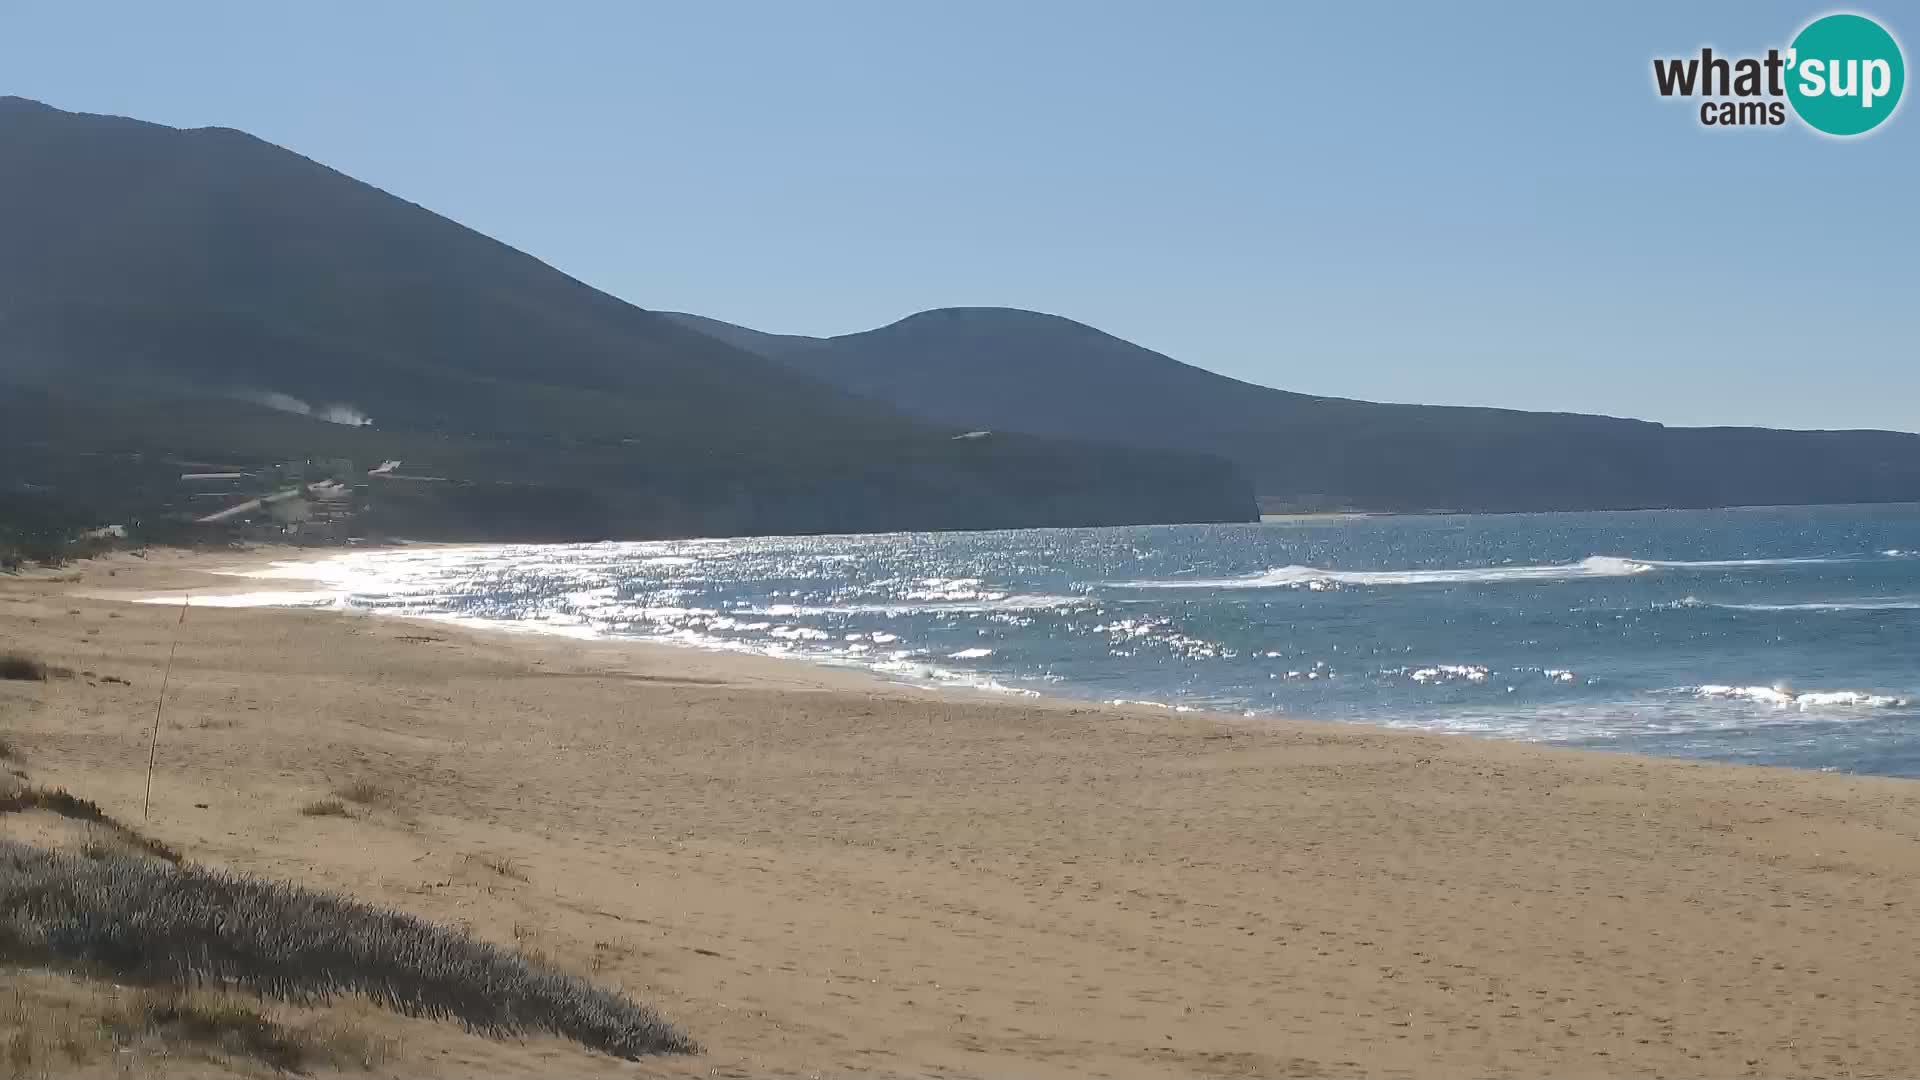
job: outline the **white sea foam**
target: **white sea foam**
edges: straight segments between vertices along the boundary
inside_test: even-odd
[[[921,579],[916,583],[917,587],[902,592],[899,598],[910,601],[949,602],[964,602],[969,601],[996,602],[1008,598],[1006,593],[983,588],[983,581],[978,578],[935,578]]]
[[[906,659],[895,658],[862,665],[882,674],[913,683],[966,688],[1019,696],[1038,697],[1038,692],[1029,689],[1008,686],[990,677],[978,673],[951,669]]]
[[[1920,598],[1906,597],[1891,598],[1865,598],[1854,600],[1845,600],[1771,604],[1763,603],[1718,603],[1711,606],[1727,610],[1762,612],[1832,612],[1867,611],[1920,610]]]
[[[1648,559],[1636,560],[1648,566],[1666,569],[1732,569],[1810,565],[1842,564],[1861,561],[1857,556],[1839,556],[1835,557],[1803,557],[1757,558],[1715,560],[1658,560]]]
[[[880,603],[863,603],[831,605],[778,604],[738,609],[739,613],[760,615],[779,618],[849,615],[971,614],[1061,609],[1088,606],[1093,603],[1084,597],[1036,594],[1028,595],[996,594],[990,598],[971,600]]]
[[[1182,713],[1197,711],[1193,706],[1170,704],[1157,701],[1141,699],[1123,699],[1117,698],[1107,701],[1110,705],[1125,707],[1147,707]]]
[[[1777,707],[1802,709],[1839,706],[1874,707],[1898,707],[1910,704],[1909,698],[1854,690],[1808,691],[1797,692],[1785,686],[1745,686],[1708,684],[1687,688],[1699,698],[1744,700]]]
[[[792,626],[778,626],[768,631],[769,636],[778,639],[798,641],[824,641],[831,640],[832,634],[813,628]]]
[[[1876,707],[1898,707],[1908,705],[1910,700],[1896,696],[1871,694],[1856,691],[1832,691],[1828,692],[1803,692],[1797,695],[1795,701],[1802,708],[1830,705],[1846,705]]]
[[[1487,668],[1476,665],[1453,665],[1449,664],[1420,668],[1409,673],[1409,678],[1420,683],[1458,679],[1476,683],[1485,681],[1489,673]]]
[[[237,608],[254,607],[295,607],[328,608],[340,606],[341,595],[333,590],[302,590],[298,591],[263,591],[233,594],[193,593],[188,606],[197,607]],[[183,593],[153,595],[136,598],[138,603],[175,606],[181,605],[187,598]]]
[[[1508,669],[1495,669],[1475,664],[1432,664],[1421,666],[1405,666],[1380,669],[1377,674],[1385,679],[1405,678],[1424,685],[1457,684],[1492,685],[1494,675],[1500,675],[1499,685],[1508,693],[1516,689],[1508,683],[1540,678],[1559,683],[1574,683],[1578,678],[1577,672],[1565,668],[1525,666]],[[1288,671],[1286,678],[1299,677],[1300,672]]]
[[[1318,590],[1346,585],[1368,586],[1495,583],[1626,577],[1658,571],[1725,570],[1851,563],[1860,561],[1860,556],[1753,558],[1714,560],[1664,560],[1634,557],[1594,555],[1576,562],[1538,565],[1502,565],[1456,568],[1397,570],[1339,570],[1293,564],[1243,576],[1224,578],[1179,577],[1108,582],[1111,587],[1147,589],[1225,589],[1304,588]],[[1900,554],[1895,549],[1884,554]]]
[[[1693,609],[1716,606],[1700,600],[1697,596],[1689,594],[1675,601],[1663,602],[1652,605],[1655,610],[1678,610]]]
[[[1489,583],[1623,577],[1646,573],[1654,567],[1648,562],[1610,556],[1591,556],[1576,563],[1383,571],[1344,571],[1292,564],[1247,576],[1209,579],[1187,578],[1108,582],[1113,587],[1151,589],[1242,589],[1323,586],[1328,583],[1368,586]]]

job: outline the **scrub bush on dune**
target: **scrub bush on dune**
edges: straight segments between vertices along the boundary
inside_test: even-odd
[[[0,959],[73,968],[146,983],[187,987],[235,985],[295,1003],[318,1003],[339,994],[358,993],[403,1014],[458,1021],[477,1031],[496,1036],[541,1029],[619,1057],[697,1051],[699,1047],[649,1008],[573,976],[536,968],[514,952],[404,914],[386,911],[333,895],[221,872],[126,859],[96,861],[0,840]]]
[[[21,654],[11,653],[0,655],[0,679],[27,681],[45,681],[48,676],[48,670],[42,662]]]
[[[164,843],[150,838],[108,815],[94,801],[73,795],[62,788],[49,789],[27,786],[0,794],[0,814],[16,813],[31,810],[43,810],[69,819],[101,826],[103,830],[134,849],[175,864],[182,862],[180,853]]]

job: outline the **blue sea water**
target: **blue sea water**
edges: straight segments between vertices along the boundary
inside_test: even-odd
[[[1668,512],[1396,517],[1264,524],[442,548],[346,553],[317,571],[334,584],[319,600],[357,609],[499,622],[576,634],[633,637],[863,666],[905,680],[1263,715],[1289,715],[1689,757],[1920,777],[1920,506],[1901,505]],[[312,577],[311,565],[282,572]]]

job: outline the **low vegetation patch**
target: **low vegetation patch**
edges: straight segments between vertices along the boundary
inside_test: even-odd
[[[221,872],[133,859],[94,860],[0,840],[0,960],[57,966],[162,988],[234,987],[305,1005],[355,993],[403,1014],[453,1020],[495,1037],[542,1029],[620,1057],[698,1051],[697,1044],[644,1005],[570,975],[538,968],[517,953],[420,919],[325,893]]]
[[[54,813],[67,818],[96,825],[133,848],[175,865],[182,861],[181,854],[166,844],[148,837],[108,815],[95,803],[58,788],[23,787],[0,794],[0,814],[21,812],[37,809]]]
[[[149,992],[139,993],[103,1021],[119,1043],[152,1040],[169,1047],[191,1047],[235,1057],[251,1058],[285,1071],[297,1071],[309,1063],[312,1047],[298,1034],[272,1021],[251,1003],[234,996],[207,993]]]
[[[286,1072],[303,1072],[317,1065],[371,1069],[385,1064],[397,1048],[397,1040],[371,1031],[351,1009],[330,1009],[320,1014],[278,1018],[264,1011],[260,999],[232,993],[165,989],[104,989],[97,984],[69,983],[52,974],[35,979],[17,971],[0,992],[0,1039],[12,1077],[63,1075],[77,1067],[112,1060],[120,1075],[142,1075],[145,1060],[200,1059],[230,1065],[258,1063]]]
[[[0,679],[27,681],[45,681],[48,677],[48,667],[43,663],[22,653],[0,654]]]
[[[486,853],[467,855],[468,861],[477,864],[496,875],[523,882],[530,880],[527,874],[512,857]]]
[[[344,802],[337,798],[328,798],[309,803],[301,808],[300,813],[306,816],[315,817],[347,817],[351,816]]]
[[[393,802],[393,794],[389,789],[372,781],[358,780],[337,789],[335,793],[338,797],[347,801],[368,806],[383,806]]]

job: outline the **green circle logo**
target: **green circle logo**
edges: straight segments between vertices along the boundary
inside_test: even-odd
[[[1790,45],[1787,96],[1799,117],[1816,130],[1835,136],[1856,136],[1875,128],[1896,110],[1904,85],[1904,63],[1900,47],[1891,34],[1871,19],[1856,14],[1834,14],[1817,19],[1802,30]]]

